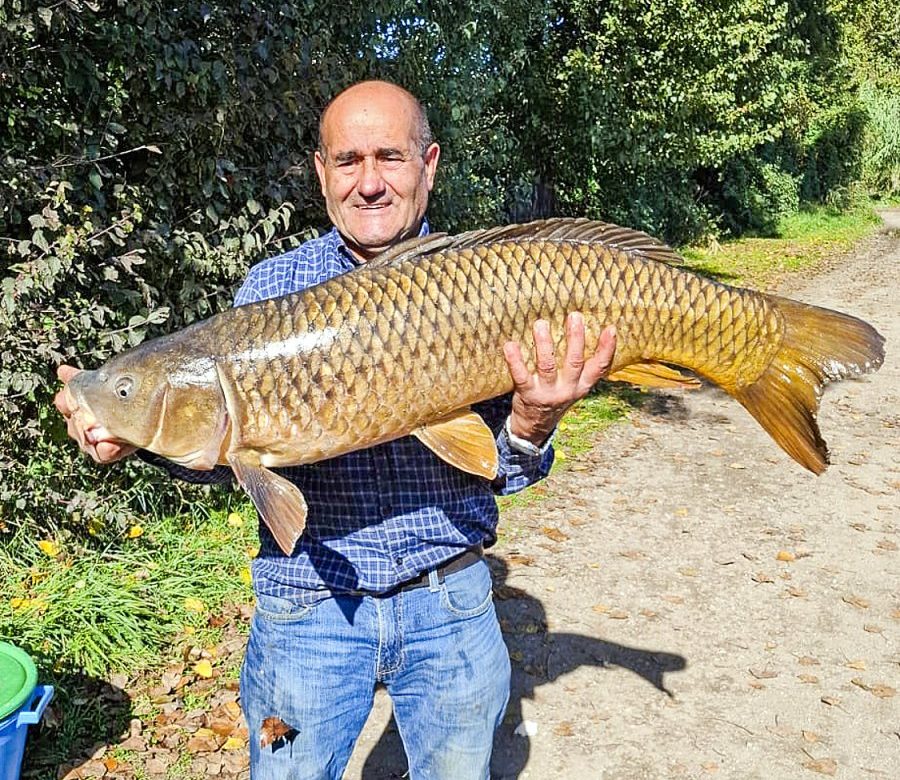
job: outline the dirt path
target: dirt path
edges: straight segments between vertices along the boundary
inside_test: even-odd
[[[716,391],[662,393],[628,425],[613,429],[574,469],[550,478],[552,497],[507,519],[520,532],[493,555],[499,610],[514,664],[513,694],[505,725],[497,738],[495,778],[631,780],[666,778],[857,778],[900,777],[900,535],[900,421],[898,344],[900,340],[900,211],[885,213],[889,228],[810,279],[791,279],[779,291],[799,299],[848,311],[871,321],[887,338],[888,358],[878,375],[832,386],[825,394],[819,422],[831,449],[833,466],[817,479],[785,457],[738,404]],[[381,691],[347,777],[377,780],[403,774],[402,749],[389,723],[390,703]]]

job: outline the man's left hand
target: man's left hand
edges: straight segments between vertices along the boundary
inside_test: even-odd
[[[607,375],[612,364],[616,345],[615,326],[608,326],[601,333],[596,351],[586,360],[584,354],[585,332],[582,314],[576,312],[569,315],[566,321],[566,351],[561,368],[557,363],[549,323],[543,319],[535,322],[533,329],[536,371],[530,374],[523,358],[520,344],[508,341],[504,346],[504,352],[514,384],[509,430],[516,436],[539,446],[545,442],[567,410],[577,401],[586,396],[597,381]]]

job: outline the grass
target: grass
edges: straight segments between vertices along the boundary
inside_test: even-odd
[[[783,274],[812,269],[825,258],[847,250],[858,240],[872,233],[879,223],[877,215],[868,207],[842,213],[829,207],[821,206],[803,210],[779,221],[775,237],[749,237],[702,247],[689,247],[682,250],[690,269],[732,285],[743,285],[759,289],[770,289]]]
[[[57,674],[75,671],[89,675],[101,675],[113,671],[130,672],[159,661],[159,649],[170,646],[176,636],[190,634],[194,642],[213,639],[207,619],[226,603],[251,598],[248,565],[258,543],[252,509],[244,503],[234,510],[221,509],[201,518],[180,517],[149,518],[135,538],[126,537],[97,551],[51,539],[36,541],[20,533],[0,548],[0,637],[28,650],[42,668]]]

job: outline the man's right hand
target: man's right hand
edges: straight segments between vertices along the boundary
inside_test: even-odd
[[[138,448],[111,436],[108,431],[96,422],[87,422],[70,406],[70,398],[66,391],[65,385],[81,370],[69,365],[60,365],[57,370],[57,376],[64,386],[55,396],[53,403],[66,420],[68,435],[77,442],[81,449],[99,463],[111,463],[133,454]]]

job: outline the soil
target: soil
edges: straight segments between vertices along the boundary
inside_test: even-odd
[[[633,417],[633,424],[614,427],[599,439],[593,451],[547,481],[549,497],[506,516],[512,539],[491,551],[501,621],[514,663],[513,691],[505,723],[496,738],[494,778],[633,780],[665,778],[900,778],[900,535],[900,400],[900,363],[895,346],[900,340],[897,270],[900,266],[900,210],[884,211],[885,230],[805,277],[791,277],[778,286],[779,294],[853,313],[872,323],[887,339],[887,359],[878,374],[828,387],[818,420],[831,451],[832,466],[820,477],[812,476],[784,455],[738,403],[716,390],[660,392]],[[406,768],[385,692],[380,691],[346,777],[372,779],[402,777]]]

